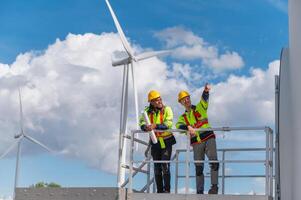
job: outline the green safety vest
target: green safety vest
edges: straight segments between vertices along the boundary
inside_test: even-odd
[[[191,126],[198,129],[201,128],[209,128],[211,127],[208,121],[207,111],[208,107],[208,102],[206,101],[202,98],[198,104],[196,106],[192,105],[190,112],[185,111],[185,113],[180,116],[177,123],[176,122],[176,127],[178,128],[182,125]],[[206,137],[201,140],[200,134],[203,134],[199,131],[197,131],[196,134],[195,138],[191,138],[191,144],[201,143],[201,142],[206,140],[210,137],[212,137],[212,134],[208,134],[208,138]]]
[[[162,110],[156,112],[150,112],[148,107],[147,106],[145,110],[147,113],[151,123],[158,124],[162,124],[166,125],[170,130],[172,128],[173,120],[173,114],[172,110],[169,106],[165,106]],[[173,136],[174,135],[170,132],[166,131],[164,132],[155,132],[157,138],[160,144],[160,146],[162,149],[166,148],[166,146],[164,140],[169,138]],[[140,118],[139,122],[139,126],[145,125],[146,123],[144,119],[143,114]]]

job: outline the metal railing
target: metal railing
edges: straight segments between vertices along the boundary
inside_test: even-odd
[[[259,163],[263,163],[265,166],[265,160],[225,160],[227,151],[228,152],[264,152],[267,150],[264,148],[227,148],[223,149],[217,149],[217,152],[221,152],[221,160],[216,162],[222,163],[221,164],[221,175],[218,176],[219,179],[221,179],[221,194],[225,194],[225,180],[228,178],[266,178],[266,175],[262,174],[247,175],[226,175],[226,163],[232,164],[235,163],[254,163],[258,164]],[[178,186],[179,178],[186,178],[186,176],[184,175],[179,175],[179,169],[178,164],[180,163],[176,162],[175,183],[175,192],[177,195],[178,191]],[[184,149],[177,149],[175,155],[176,159],[177,162],[179,157],[180,153],[186,152],[186,150]],[[196,161],[193,163],[210,163],[210,161]],[[195,178],[194,174],[193,176],[189,175],[189,178]],[[204,176],[206,178],[210,178],[209,174]]]
[[[185,178],[185,193],[189,194],[189,179],[195,176],[190,176],[190,164],[199,163],[215,163],[217,162],[221,164],[221,175],[219,175],[221,182],[222,194],[225,194],[225,179],[230,178],[259,178],[257,177],[265,178],[265,195],[273,196],[273,167],[274,145],[274,138],[272,129],[268,127],[223,127],[219,128],[215,128],[201,129],[201,131],[215,131],[215,133],[221,132],[238,131],[263,131],[266,135],[265,140],[265,148],[236,148],[218,149],[218,152],[222,152],[222,159],[217,161],[199,160],[190,160],[191,149],[190,146],[190,137],[187,133],[186,149],[176,149],[175,153],[169,161],[152,161],[149,156],[143,160],[134,160],[135,142],[145,145],[149,143],[135,137],[139,133],[146,133],[140,130],[132,130],[130,135],[123,137],[130,140],[129,165],[121,166],[129,170],[129,174],[127,179],[120,187],[126,187],[127,185],[130,192],[136,191],[143,192],[151,192],[150,186],[153,185],[153,193],[155,190],[154,181],[154,177],[151,177],[151,164],[156,163],[174,163],[176,168],[175,177],[175,193],[178,193],[178,182],[179,178]],[[226,163],[262,163],[265,167],[265,175],[226,175]],[[253,160],[249,159],[243,160],[226,160],[226,152],[252,152],[257,151],[265,152],[265,159],[259,160]],[[140,172],[145,173],[147,176],[146,184],[139,190],[133,190],[133,178]],[[179,164],[185,164],[185,175],[179,175]],[[170,129],[169,131],[174,133],[178,132],[187,132],[179,129]],[[179,158],[181,153],[185,153],[185,160],[180,160]],[[146,165],[147,170],[143,170]]]

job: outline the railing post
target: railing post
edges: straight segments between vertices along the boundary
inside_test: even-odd
[[[179,162],[178,164],[179,157],[178,159],[179,153],[177,149],[176,152],[176,159],[175,174],[175,194],[179,193],[178,192],[178,170],[179,170],[178,166]]]
[[[190,149],[190,135],[187,131],[187,136],[186,149],[186,153],[185,162],[186,166],[185,175],[185,194],[188,194],[189,192],[189,165]]]
[[[151,161],[150,154],[150,150],[148,150],[147,155],[147,162],[148,160],[147,165],[147,172],[148,170],[147,179],[147,193],[150,193],[150,180],[151,170],[151,166],[150,159]]]
[[[155,178],[154,181],[152,185],[153,185],[152,190],[153,188],[153,193],[157,192],[156,191],[156,189]]]
[[[225,150],[223,150],[222,153],[222,194],[225,194],[225,161],[224,163],[225,159]]]
[[[269,128],[268,127],[270,139],[270,160],[269,164],[270,168],[270,196],[273,196],[273,161],[274,145],[273,134],[273,130],[272,130]]]
[[[267,130],[266,127],[264,131],[266,135],[266,152],[265,167],[265,195],[269,195],[269,135]]]
[[[131,135],[130,150],[130,155],[129,170],[130,168],[129,177],[129,192],[133,193],[131,192],[133,192],[132,187],[133,189],[133,159],[134,155],[133,157],[134,149],[134,139],[135,135],[134,131],[131,131]]]

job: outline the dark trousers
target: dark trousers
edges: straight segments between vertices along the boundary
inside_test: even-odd
[[[168,163],[154,163],[154,170],[155,178],[157,189],[157,193],[170,192],[170,164]],[[170,160],[172,151],[172,146],[167,146],[165,149],[155,148],[152,147],[151,151],[151,155],[152,155],[154,161],[166,160]]]

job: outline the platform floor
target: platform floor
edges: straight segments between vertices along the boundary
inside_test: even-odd
[[[131,193],[124,189],[112,188],[108,188],[98,187],[92,188],[86,187],[88,188],[17,188],[16,195],[16,200],[273,200],[267,196],[257,195],[210,195],[182,194],[162,194],[150,193],[152,194],[144,193]]]
[[[135,193],[128,193],[127,196],[127,200],[273,200],[267,196],[259,195],[210,195],[206,194],[202,195],[190,194],[155,194]]]
[[[211,195],[205,194],[201,195],[191,194],[154,194],[134,193],[128,193],[127,196],[127,200],[273,200],[267,196],[261,195]]]

